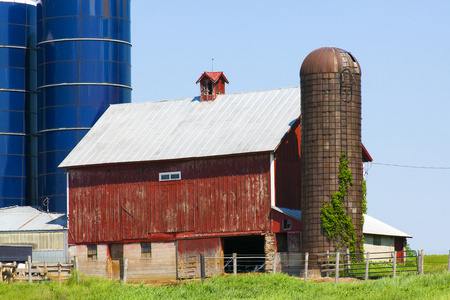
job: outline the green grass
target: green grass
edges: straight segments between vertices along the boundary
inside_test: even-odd
[[[449,255],[424,255],[424,273],[428,273],[440,271],[446,271],[447,269],[449,259]]]
[[[142,285],[124,285],[120,283],[102,279],[84,278],[80,284],[76,284],[73,278],[61,285],[51,282],[36,284],[21,283],[9,284],[0,283],[0,299],[222,299],[366,299],[450,299],[450,274],[443,272],[438,272],[421,276],[414,275],[406,276],[399,276],[393,279],[385,278],[376,281],[343,283],[335,284],[331,282],[323,283],[308,282],[282,274],[269,275],[271,274],[255,275],[214,277],[204,282],[187,282],[175,286],[149,287]]]

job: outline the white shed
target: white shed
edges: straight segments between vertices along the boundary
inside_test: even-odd
[[[397,229],[369,215],[365,214],[364,217],[364,221],[363,232],[365,241],[364,244],[364,248],[365,252],[381,252],[400,251],[404,251],[406,243],[406,238],[412,238],[412,236]]]

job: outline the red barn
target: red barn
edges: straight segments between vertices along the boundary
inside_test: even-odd
[[[137,280],[154,276],[182,277],[183,263],[193,255],[221,256],[234,253],[272,256],[276,252],[301,252],[300,193],[301,189],[300,166],[300,88],[295,87],[235,94],[224,94],[224,74],[211,77],[206,72],[199,80],[203,90],[208,88],[208,80],[222,80],[220,94],[215,95],[216,100],[206,101],[200,97],[142,103],[112,105],[59,167],[68,168],[69,234],[72,254],[79,256],[81,271],[105,276],[115,272],[105,266],[105,262],[129,258],[129,278]]]

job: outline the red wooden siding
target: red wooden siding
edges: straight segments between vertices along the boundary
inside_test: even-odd
[[[296,232],[301,231],[302,227],[301,226],[301,221],[281,213],[277,211],[273,210],[272,215],[272,232],[276,233],[281,232]],[[287,230],[283,230],[283,220],[287,220],[285,219],[291,220],[291,228]]]
[[[270,227],[270,162],[269,153],[243,156],[188,160],[154,162],[86,167],[69,170],[70,198],[69,210],[70,214],[70,235],[74,243],[88,243],[115,242],[151,239],[154,235],[159,240],[164,239],[163,233],[167,233],[168,240],[175,237],[169,233],[184,233],[199,234],[256,231],[268,231]],[[159,182],[159,172],[181,171],[182,180]]]
[[[198,255],[198,253],[202,253],[207,256],[214,257],[219,257],[223,256],[222,244],[220,238],[210,238],[206,239],[178,240],[177,243],[177,252],[180,257],[184,257],[192,255]]]
[[[275,153],[275,180],[276,202],[276,206],[280,207],[284,207],[292,209],[301,210],[300,196],[301,190],[301,168],[300,159],[301,155],[300,148],[300,118],[293,125],[290,130],[286,135]]]

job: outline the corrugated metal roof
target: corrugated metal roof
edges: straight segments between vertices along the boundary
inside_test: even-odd
[[[301,210],[298,210],[290,209],[282,207],[272,206],[272,210],[273,209],[277,211],[293,218],[299,221],[301,221]]]
[[[0,208],[0,232],[9,231],[30,231],[53,230],[61,230],[66,228],[67,220],[65,214],[55,213],[48,213],[40,211],[32,207],[26,206],[11,206],[13,207]]]
[[[390,236],[397,236],[401,237],[412,238],[412,236],[401,231],[377,219],[366,214],[365,213],[364,218],[363,234],[383,235]]]
[[[300,87],[291,87],[278,89],[252,92],[219,95],[215,101],[200,102],[199,97],[152,102],[111,105],[87,134],[59,166],[64,168],[76,166],[112,163],[132,162],[191,158],[271,151],[275,149],[292,124],[300,116]]]

